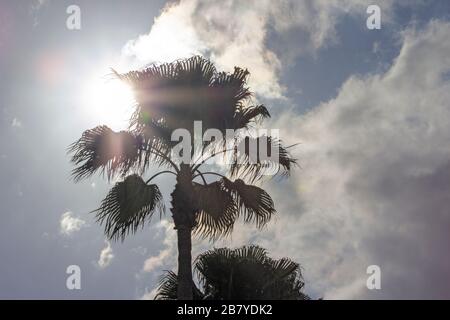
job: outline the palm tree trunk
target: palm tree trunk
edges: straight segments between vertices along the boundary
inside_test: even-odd
[[[177,232],[178,238],[178,287],[177,292],[178,300],[192,300],[193,298],[192,282],[191,251],[192,248],[191,243],[191,230],[187,228],[178,228]]]
[[[192,201],[192,195],[193,191],[192,182],[193,177],[189,165],[185,164],[180,164],[180,170],[177,176],[177,182],[174,190],[172,194],[172,208],[172,212],[178,239],[178,285],[177,294],[179,300],[193,300],[193,295],[192,264],[191,249],[192,251],[191,232],[194,224],[195,214],[195,210]]]

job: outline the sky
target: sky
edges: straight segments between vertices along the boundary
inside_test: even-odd
[[[267,182],[264,186],[274,199],[278,213],[265,229],[260,230],[248,225],[237,225],[232,236],[213,243],[194,239],[194,255],[212,247],[234,247],[254,243],[266,247],[272,257],[289,257],[301,264],[306,283],[305,292],[314,298],[337,299],[450,299],[450,205],[450,13],[450,2],[445,0],[377,1],[354,0],[208,1],[199,0],[163,1],[54,1],[50,0],[10,1],[0,0],[0,298],[21,299],[151,299],[160,274],[176,267],[176,237],[169,213],[122,243],[107,241],[90,211],[97,207],[112,185],[99,175],[76,184],[70,178],[71,166],[66,148],[86,130],[104,123],[117,130],[126,127],[126,120],[132,109],[128,89],[108,79],[110,68],[125,71],[200,54],[212,60],[220,70],[230,71],[236,64],[251,71],[250,85],[257,99],[268,107],[273,117],[264,126],[280,129],[280,137],[286,144],[299,143],[293,152],[300,165],[288,179]],[[366,25],[368,4],[377,4],[381,9],[381,30],[369,30]],[[68,290],[66,268],[75,264],[81,269],[81,290]],[[378,265],[381,271],[381,290],[369,290],[366,285],[369,265]],[[69,5],[77,5],[80,10],[81,28],[73,31],[67,27]],[[175,181],[166,177],[158,181],[167,202]]]

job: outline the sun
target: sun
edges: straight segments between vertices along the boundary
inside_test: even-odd
[[[128,127],[129,120],[133,111],[134,101],[133,92],[129,86],[117,79],[101,77],[94,77],[87,85],[84,92],[84,104],[86,108],[86,112],[90,119],[109,126],[112,130],[122,130]]]

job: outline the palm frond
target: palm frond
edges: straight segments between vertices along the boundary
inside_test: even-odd
[[[236,249],[232,249],[224,248],[222,249],[226,249],[230,250],[237,259],[245,259],[253,261],[262,262],[264,262],[267,258],[268,254],[266,249],[262,247],[255,245],[250,245],[248,246],[244,246]]]
[[[158,187],[153,184],[147,185],[140,176],[134,174],[126,177],[123,181],[116,183],[102,202],[100,207],[95,211],[97,220],[105,226],[105,233],[109,239],[116,240],[123,240],[128,233],[135,233],[139,227],[144,227],[146,221],[149,221],[155,212],[164,213],[164,205],[161,193]]]
[[[222,248],[210,250],[198,256],[194,264],[194,269],[200,282],[204,289],[205,296],[209,296],[215,299],[233,299],[237,300],[256,299],[260,300],[271,299],[297,299],[302,300],[310,298],[302,292],[304,284],[300,269],[300,265],[287,258],[276,260],[269,257],[265,249],[254,245],[234,249]]]
[[[248,128],[249,124],[253,122],[256,123],[265,118],[270,118],[270,113],[264,105],[250,106],[246,107],[243,105],[239,105],[234,116],[234,129]]]
[[[157,293],[154,298],[156,300],[177,300],[177,296],[178,280],[177,274],[172,271],[166,271],[160,278],[157,289]]]
[[[282,258],[278,260],[272,259],[268,257],[265,263],[267,264],[270,271],[270,277],[265,279],[265,283],[262,288],[265,292],[270,292],[270,294],[276,294],[285,299],[298,299],[305,300],[310,298],[305,295],[300,291],[304,288],[304,283],[299,264],[288,258]]]
[[[197,213],[196,222],[193,232],[205,238],[208,237],[212,239],[216,239],[221,236],[227,235],[232,231],[234,223],[238,214],[238,210],[235,202],[230,192],[224,188],[222,181],[218,181],[205,185],[194,183],[194,198],[196,202]]]
[[[178,278],[177,274],[172,271],[166,271],[160,278],[159,283],[157,289],[157,293],[154,300],[177,300]],[[195,284],[193,286],[193,300],[200,300],[204,299],[204,294],[199,290]]]
[[[115,132],[106,126],[99,126],[92,129],[85,131],[80,139],[69,146],[68,152],[73,154],[71,160],[77,167],[72,170],[72,175],[75,181],[77,181],[90,176],[98,170],[99,170],[110,179],[117,173],[124,175],[134,166],[138,164],[140,160],[140,152],[142,145],[142,141],[141,137],[130,132],[126,131]]]
[[[234,200],[239,211],[239,214],[243,216],[245,223],[255,223],[259,229],[266,224],[276,212],[273,201],[269,194],[261,188],[251,185],[246,184],[243,180],[238,179],[234,182],[223,177],[223,182],[226,189],[228,189]]]
[[[158,65],[154,64],[143,70],[119,74],[115,72],[116,76],[127,83],[132,87],[137,103],[132,122],[134,126],[141,127],[156,123],[160,124],[170,132],[176,129],[183,128],[193,133],[193,121],[201,121],[204,129],[215,128],[225,134],[226,129],[244,128],[250,122],[262,117],[268,117],[267,109],[262,106],[247,106],[252,94],[247,86],[249,71],[236,67],[233,73],[218,72],[212,62],[199,56]]]
[[[162,167],[168,167],[177,168],[173,161],[171,152],[172,148],[177,142],[171,141],[171,134],[168,129],[164,127],[161,123],[149,123],[144,126],[138,126],[133,129],[133,132],[142,137],[141,164],[143,169],[147,168],[151,164],[153,164]]]
[[[256,245],[251,245],[235,249],[225,248],[218,248],[207,251],[197,256],[194,262],[194,271],[199,281],[200,289],[194,286],[194,300],[201,299],[228,300],[307,300],[311,299],[303,292],[304,283],[299,264],[288,258],[274,259],[270,258],[265,249]],[[168,300],[177,299],[177,274],[168,270],[160,279],[155,299]]]
[[[245,223],[255,223],[258,228],[263,227],[271,218],[276,212],[271,197],[261,188],[251,185],[247,185],[241,180],[232,181],[225,178],[206,185],[194,183],[194,197],[197,209],[196,224],[194,231],[197,235],[214,240],[220,237],[230,234],[238,218],[242,216]]]
[[[287,149],[282,145],[281,141],[270,136],[251,137],[247,136],[236,144],[232,156],[229,175],[234,178],[241,178],[253,182],[259,180],[265,176],[288,176],[293,166],[296,165],[296,159],[292,158]]]

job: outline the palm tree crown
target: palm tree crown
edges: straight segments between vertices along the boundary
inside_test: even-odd
[[[269,257],[265,249],[258,246],[245,246],[237,249],[221,248],[208,251],[198,256],[194,264],[194,269],[202,291],[194,285],[193,296],[196,300],[208,299],[219,300],[304,300],[309,298],[303,291],[304,283],[299,264],[287,258],[276,260]],[[166,300],[176,299],[178,281],[175,272],[169,271],[161,278],[155,299]]]
[[[120,74],[114,71],[116,77],[130,85],[133,90],[136,104],[128,131],[115,132],[106,126],[101,126],[85,131],[80,139],[68,147],[75,167],[72,172],[75,182],[88,177],[99,171],[109,179],[121,177],[95,212],[98,221],[104,225],[106,235],[110,239],[123,241],[127,234],[136,232],[156,213],[164,213],[164,201],[158,186],[150,183],[158,174],[171,173],[176,176],[176,185],[171,197],[171,211],[178,234],[179,253],[185,252],[182,259],[189,279],[190,267],[190,242],[191,232],[214,239],[230,233],[236,220],[241,216],[246,223],[254,223],[259,227],[264,226],[275,212],[273,201],[266,191],[252,184],[261,179],[269,169],[280,175],[287,175],[295,161],[278,139],[251,135],[252,126],[271,115],[263,105],[251,105],[252,95],[247,85],[248,71],[236,67],[233,73],[218,72],[210,61],[198,56],[187,59],[159,65],[153,65],[143,70]],[[215,129],[224,135],[221,140],[202,141],[199,151],[192,147],[190,162],[181,161],[173,152],[179,141],[172,141],[172,133],[178,129],[184,129],[192,137],[189,145],[196,146],[194,121],[200,121],[204,130]],[[279,156],[276,160],[255,158],[250,147],[250,143],[255,143],[258,152],[262,143],[266,143],[269,150],[275,150]],[[228,160],[222,173],[205,171],[209,159],[220,156]],[[152,165],[163,169],[152,177],[146,177],[146,171]],[[229,138],[225,135],[230,128],[238,133]],[[209,183],[207,176],[219,178]]]

